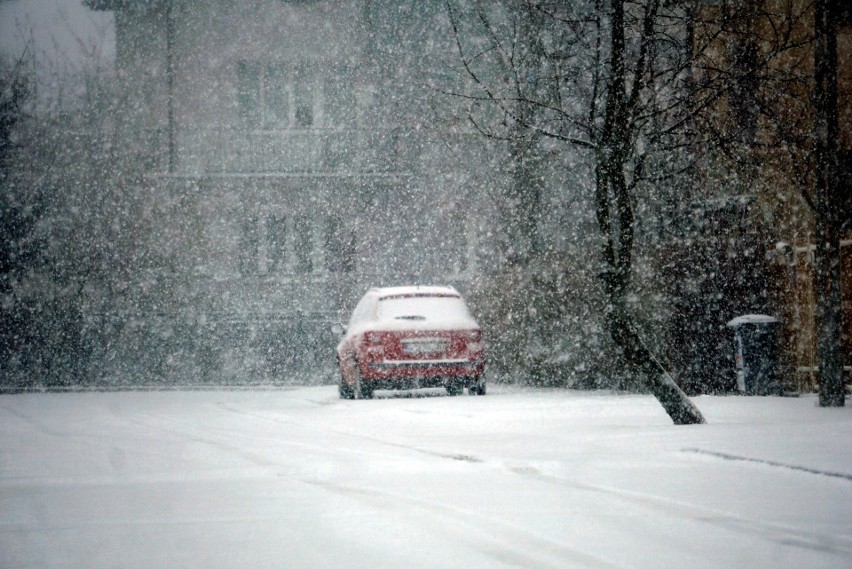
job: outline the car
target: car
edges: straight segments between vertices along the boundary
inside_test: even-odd
[[[338,326],[342,337],[336,349],[340,372],[339,383],[340,397],[346,399],[370,399],[376,389],[412,389],[444,387],[449,395],[459,395],[467,388],[469,395],[486,395],[485,372],[486,362],[482,330],[471,314],[463,298],[455,288],[434,286],[374,287],[367,291],[353,310],[348,326]]]

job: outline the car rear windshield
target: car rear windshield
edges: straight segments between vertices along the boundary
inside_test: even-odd
[[[464,302],[459,296],[445,295],[407,295],[381,298],[378,307],[378,315],[381,320],[439,320],[444,321],[466,319],[470,317],[468,309]]]

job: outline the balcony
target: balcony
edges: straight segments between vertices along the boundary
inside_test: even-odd
[[[329,173],[340,175],[354,175],[392,173],[408,169],[414,158],[415,139],[401,129],[370,130],[360,129],[324,129],[250,130],[215,127],[179,130],[176,136],[174,173],[194,176],[232,174],[296,174]],[[156,156],[154,170],[168,171],[168,135],[161,131],[155,136],[142,137],[156,149],[151,155]]]

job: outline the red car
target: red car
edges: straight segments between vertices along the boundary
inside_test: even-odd
[[[484,395],[486,391],[484,374],[485,364],[484,345],[481,329],[470,313],[460,294],[452,287],[411,287],[371,288],[356,306],[337,350],[340,371],[339,390],[341,399],[371,398],[375,389],[413,389],[431,387],[445,387],[449,395],[459,395],[466,387],[470,395]]]

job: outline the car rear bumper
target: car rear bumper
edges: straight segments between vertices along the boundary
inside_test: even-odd
[[[438,360],[386,360],[368,363],[362,371],[364,379],[373,382],[388,382],[412,380],[417,380],[421,384],[428,383],[430,379],[437,385],[441,385],[446,379],[455,378],[470,378],[473,382],[484,372],[485,362],[481,360],[451,359],[442,359]]]

